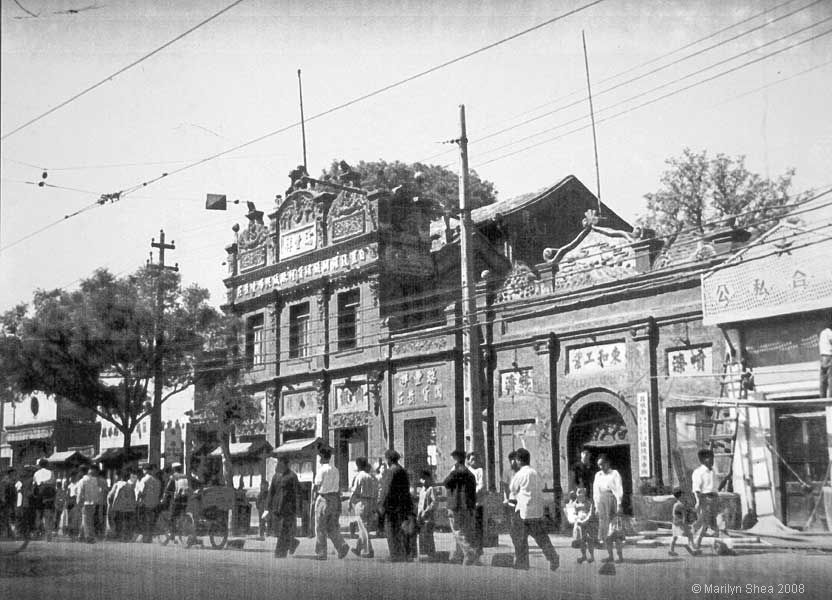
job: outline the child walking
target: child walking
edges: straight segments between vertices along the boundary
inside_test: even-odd
[[[587,495],[587,490],[583,486],[576,489],[576,498],[574,502],[575,518],[575,535],[579,542],[579,546],[581,554],[577,561],[580,564],[584,562],[594,563],[594,541],[597,536],[597,521],[592,500]]]
[[[688,519],[689,508],[682,499],[682,489],[677,487],[673,492],[673,496],[677,499],[672,510],[672,535],[669,552],[669,556],[676,556],[675,547],[678,538],[687,538],[688,542],[684,547],[691,554],[695,556],[696,552],[693,548],[693,534]]]

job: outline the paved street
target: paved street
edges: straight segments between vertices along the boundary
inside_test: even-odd
[[[561,557],[561,568],[552,574],[539,551],[532,550],[531,570],[525,573],[498,567],[466,567],[444,564],[387,564],[385,540],[377,541],[375,560],[358,559],[351,554],[342,561],[332,554],[327,562],[313,561],[313,540],[304,539],[295,557],[277,561],[271,554],[273,539],[265,542],[247,538],[243,550],[182,549],[178,546],[106,543],[86,544],[33,542],[25,552],[15,557],[0,558],[0,598],[18,599],[167,598],[181,600],[201,598],[447,598],[476,600],[522,598],[716,598],[730,595],[749,598],[828,598],[832,579],[829,554],[781,551],[771,548],[729,557],[717,557],[708,552],[699,557],[668,557],[666,548],[625,548],[625,563],[616,565],[615,576],[598,575],[599,563],[578,565],[577,553],[563,536],[553,539]],[[486,565],[495,552],[510,552],[508,537],[501,536],[499,548],[486,549]],[[437,548],[451,549],[450,534],[437,534]],[[691,592],[695,585],[703,586],[698,594]],[[749,592],[745,587],[749,585],[759,586]]]

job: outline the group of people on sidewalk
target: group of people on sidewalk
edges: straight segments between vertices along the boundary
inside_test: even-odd
[[[41,535],[48,541],[59,535],[78,541],[92,543],[107,536],[120,541],[133,541],[140,534],[145,542],[151,542],[154,525],[161,506],[169,506],[183,511],[187,493],[182,493],[188,486],[179,485],[183,479],[181,465],[173,465],[171,475],[158,474],[166,478],[164,488],[151,463],[141,464],[141,474],[130,468],[123,469],[118,475],[118,479],[110,486],[96,465],[81,465],[65,479],[58,481],[47,459],[39,459],[38,468],[28,465],[19,469],[8,468],[0,479],[0,535],[31,536]]]
[[[357,522],[358,542],[352,549],[341,534],[339,520],[341,514],[340,473],[331,463],[332,451],[324,446],[319,451],[320,463],[313,484],[316,559],[327,560],[328,541],[333,545],[338,557],[343,559],[351,552],[357,557],[372,558],[375,553],[369,533],[376,518],[386,538],[390,562],[410,562],[421,556],[430,561],[438,559],[433,537],[439,500],[431,470],[423,470],[419,475],[419,487],[414,498],[408,473],[399,463],[400,455],[394,448],[385,451],[384,464],[377,480],[367,459],[356,458],[357,473],[351,481],[349,503]],[[451,455],[455,461],[454,467],[441,483],[447,491],[448,518],[454,538],[454,550],[449,560],[468,566],[480,564],[483,546],[483,501],[486,490],[476,454],[455,450]],[[509,487],[510,493],[505,500],[511,511],[511,537],[515,550],[514,568],[529,569],[528,536],[532,537],[541,549],[553,571],[559,567],[559,559],[546,531],[543,506],[543,485],[540,477],[530,464],[531,456],[527,449],[519,449],[510,455],[514,476]],[[296,520],[300,503],[300,491],[297,477],[285,457],[281,457],[268,489],[263,518],[268,518],[277,539],[274,555],[280,559],[295,551],[299,543],[295,535]]]
[[[565,509],[567,520],[573,524],[573,545],[581,550],[577,563],[594,563],[594,548],[606,548],[608,556],[603,562],[613,562],[613,549],[616,553],[618,562],[623,562],[624,524],[622,518],[623,485],[620,474],[612,468],[609,458],[602,453],[594,464],[587,448],[581,452],[581,460],[572,467],[575,485]],[[714,453],[709,449],[702,449],[697,453],[701,465],[693,471],[691,484],[695,503],[692,508],[684,501],[682,488],[674,488],[675,503],[672,508],[670,555],[676,557],[675,546],[683,537],[688,541],[683,547],[692,555],[700,555],[702,539],[709,528],[713,530],[719,538],[725,529],[724,516],[721,523],[717,503],[718,496],[713,467]]]

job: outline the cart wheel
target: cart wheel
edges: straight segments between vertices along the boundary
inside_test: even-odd
[[[188,550],[194,543],[195,537],[195,523],[191,513],[186,513],[179,516],[176,523],[176,533],[180,546]]]
[[[211,521],[208,528],[208,535],[212,548],[217,549],[222,549],[226,544],[228,537],[228,529],[226,524],[220,521]]]
[[[158,515],[155,522],[153,537],[154,541],[162,545],[166,545],[171,541],[170,532],[170,512],[167,510],[163,510]]]

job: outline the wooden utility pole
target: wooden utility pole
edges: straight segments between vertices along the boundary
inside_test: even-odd
[[[162,398],[164,381],[162,351],[164,340],[163,316],[164,312],[164,289],[162,283],[164,271],[178,271],[178,264],[171,266],[165,265],[165,251],[176,249],[172,239],[168,245],[165,241],[165,232],[160,229],[160,239],[158,243],[153,239],[150,247],[158,249],[158,263],[148,262],[148,266],[156,269],[156,298],[154,322],[154,396],[150,418],[150,430],[148,444],[148,458],[150,462],[160,467],[162,426],[161,413]]]
[[[476,283],[475,278],[473,249],[471,211],[468,201],[469,180],[466,123],[464,105],[460,105],[460,137],[457,141],[460,149],[461,166],[459,188],[460,232],[461,280],[462,295],[464,399],[465,405],[464,416],[465,444],[467,452],[476,452],[480,460],[485,463],[482,417],[479,327],[477,317]]]

